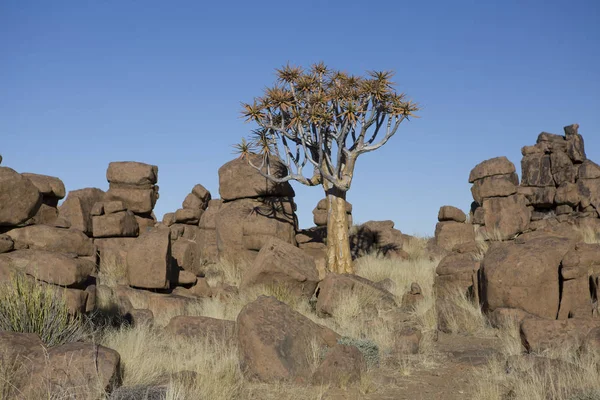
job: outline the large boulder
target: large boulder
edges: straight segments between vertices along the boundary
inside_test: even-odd
[[[67,253],[73,253],[79,256],[91,256],[95,255],[95,249],[93,241],[82,232],[77,230],[57,228],[43,225],[34,225],[25,227],[9,230],[6,234],[13,240],[15,248],[20,249],[31,249]]]
[[[42,203],[42,197],[36,186],[27,178],[12,169],[5,167],[0,167],[0,226],[13,226],[21,224],[34,216]]]
[[[475,166],[470,173],[469,178],[469,183],[473,183],[477,180],[482,179],[489,176],[511,174],[516,171],[514,164],[507,159],[506,157],[502,156],[483,161]]]
[[[451,251],[456,245],[458,245],[475,241],[475,234],[473,226],[474,225],[452,221],[442,221],[437,223],[435,231],[435,244],[439,247],[447,251]]]
[[[170,230],[167,228],[157,228],[138,238],[127,252],[127,273],[129,284],[134,287],[149,289],[165,289],[169,288],[171,272],[171,251]]]
[[[201,316],[174,316],[165,328],[166,331],[176,336],[199,338],[207,338],[211,340],[223,341],[227,343],[233,343],[235,339],[235,321],[224,320]]]
[[[249,165],[248,160],[242,158],[238,158],[223,165],[218,171],[219,177],[219,192],[222,200],[228,201],[246,198],[271,197],[293,197],[295,194],[290,184],[286,182],[282,184],[276,183],[269,179],[264,177],[253,167]],[[287,175],[287,169],[284,164],[271,158],[270,163],[270,171],[275,177],[280,178]],[[262,163],[262,156],[250,156],[250,162],[259,167]],[[265,166],[262,171],[267,171]]]
[[[200,184],[196,184],[193,188],[191,193],[187,195],[182,204],[183,208],[199,210],[206,210],[208,206],[211,199],[211,194],[205,187]]]
[[[550,156],[551,166],[551,170],[554,181],[556,186],[560,185],[567,182],[574,183],[577,175],[577,171],[574,166],[571,160],[567,154],[563,152],[553,152]]]
[[[152,185],[157,183],[158,175],[158,167],[153,165],[137,162],[110,162],[106,174],[107,182],[134,185]]]
[[[522,175],[521,184],[525,186],[534,186],[538,187],[551,186],[555,185],[554,179],[552,175],[550,155],[541,153],[540,153],[523,156],[521,163]]]
[[[20,361],[26,360],[38,356],[44,352],[45,347],[39,336],[33,333],[21,333],[6,331],[0,331],[0,365],[7,366],[14,365],[18,365]]]
[[[158,186],[154,185],[141,185],[137,186],[118,183],[110,183],[106,196],[107,200],[120,200],[126,205],[127,209],[137,214],[150,214],[153,210],[159,196],[158,193]]]
[[[582,205],[586,202],[589,205],[593,206],[597,212],[600,212],[600,178],[594,179],[584,179],[580,178],[577,183]]]
[[[31,173],[22,173],[22,175],[30,180],[36,187],[41,194],[45,197],[54,198],[58,200],[64,198],[66,194],[66,190],[63,182],[59,178],[50,176]]]
[[[66,199],[59,208],[59,216],[65,219],[69,224],[71,228],[79,230],[91,237],[93,230],[91,211],[95,204],[102,201],[105,195],[104,191],[96,188],[86,188],[69,192]]]
[[[108,213],[104,215],[95,216],[92,218],[93,228],[93,236],[96,238],[119,237],[134,237],[138,236],[140,229],[135,215],[130,211],[121,211],[113,213]]]
[[[466,222],[466,214],[461,210],[456,207],[447,205],[440,207],[438,214],[438,221],[453,221],[462,223]]]
[[[237,318],[237,335],[239,347],[241,369],[247,378],[267,382],[287,381],[308,382],[312,377],[311,364],[307,356],[308,351],[312,346],[323,349],[335,346],[339,337],[334,331],[313,322],[288,306],[272,297],[261,296],[256,300],[248,304],[242,309]]]
[[[77,258],[71,255],[40,250],[18,250],[0,255],[0,269],[10,269],[24,272],[34,277],[39,280],[62,286],[82,285],[95,270],[95,263],[89,260],[81,258]]]
[[[490,198],[483,201],[485,227],[488,232],[495,240],[504,240],[512,238],[517,234],[523,232],[528,228],[531,217],[531,211],[527,206],[527,202],[524,196],[518,194],[507,197]]]
[[[518,308],[538,317],[556,319],[559,311],[560,294],[559,270],[562,260],[566,253],[576,245],[573,241],[565,238],[548,236],[531,239],[520,244],[512,243],[496,244],[489,249],[482,262],[482,294],[484,303],[489,312],[498,308]]]
[[[241,289],[253,286],[283,286],[290,290],[293,295],[309,297],[313,294],[317,286],[319,279],[319,275],[313,258],[300,249],[288,243],[276,238],[271,237],[262,248],[258,254],[252,265],[244,274],[241,284]]]
[[[342,386],[359,381],[362,375],[367,369],[367,363],[363,355],[357,347],[350,345],[342,344],[338,344],[332,349],[328,351],[323,361],[314,373],[312,379],[313,383],[322,385],[325,384],[330,384],[338,386]]]
[[[532,318],[528,318],[523,320],[520,326],[521,339],[527,350],[531,352],[540,353],[546,350],[566,350],[570,349],[575,350],[580,347],[585,338],[591,331],[600,326],[600,321],[589,319],[580,319],[574,318],[563,321]]]
[[[471,189],[473,199],[481,205],[484,199],[494,197],[502,197],[509,196],[517,192],[518,180],[516,173],[511,173],[513,174],[491,176],[476,180]]]

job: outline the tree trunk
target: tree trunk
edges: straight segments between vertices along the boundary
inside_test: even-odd
[[[346,212],[346,192],[333,187],[331,188],[326,188],[327,202],[328,205],[327,210],[328,214],[327,221],[327,269],[332,272],[337,273],[354,273],[350,249],[348,220]]]

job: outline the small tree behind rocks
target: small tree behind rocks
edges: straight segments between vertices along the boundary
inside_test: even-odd
[[[376,150],[386,144],[397,131],[402,122],[409,119],[418,109],[417,105],[406,98],[405,94],[395,92],[391,71],[369,72],[366,77],[353,76],[341,71],[328,69],[323,63],[317,63],[307,70],[289,65],[277,70],[277,82],[271,87],[266,88],[262,97],[258,97],[250,104],[243,104],[243,114],[247,121],[259,124],[250,141],[243,140],[237,147],[242,156],[265,177],[279,183],[294,180],[308,186],[322,186],[328,200],[327,241],[327,266],[330,271],[338,273],[353,273],[349,241],[347,216],[345,210],[346,193],[350,189],[358,156]],[[286,174],[274,170],[274,159],[283,162],[287,168]],[[260,166],[252,162],[250,152],[262,155]]]

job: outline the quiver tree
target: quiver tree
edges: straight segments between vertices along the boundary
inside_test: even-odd
[[[353,269],[349,243],[348,224],[345,208],[346,193],[350,189],[357,159],[362,154],[376,150],[386,144],[396,132],[403,121],[409,119],[418,108],[416,104],[406,99],[404,94],[396,92],[391,81],[392,71],[371,72],[365,77],[352,76],[340,71],[328,69],[322,62],[307,70],[289,65],[277,70],[278,81],[271,87],[266,88],[262,97],[255,98],[252,104],[243,104],[243,114],[247,121],[253,121],[260,127],[253,131],[252,139],[236,146],[244,158],[266,178],[278,183],[294,180],[308,186],[322,185],[328,201],[327,240],[327,269],[339,273],[352,273]],[[274,157],[286,165],[288,172],[274,171]],[[252,152],[262,155],[260,165],[253,161],[257,157],[245,157]]]

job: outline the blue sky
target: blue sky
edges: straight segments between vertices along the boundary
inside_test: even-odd
[[[600,163],[600,1],[386,1],[223,2],[177,1],[45,1],[5,0],[0,3],[0,153],[5,167],[61,177],[68,190],[90,187],[109,188],[104,175],[109,161],[135,160],[159,165],[160,198],[155,210],[158,216],[178,208],[195,183],[201,183],[218,197],[218,167],[234,157],[231,146],[253,129],[239,117],[240,101],[250,101],[274,81],[274,69],[288,63],[306,66],[321,59],[334,68],[361,75],[365,70],[395,69],[398,88],[422,105],[421,118],[402,125],[390,142],[379,151],[361,156],[348,200],[353,203],[355,221],[392,219],[405,234],[432,234],[440,205],[449,204],[468,210],[471,198],[467,176],[474,165],[488,158],[505,155],[519,167],[521,146],[534,144],[539,131],[562,133],[562,127],[578,121],[586,143],[588,157]],[[300,223],[304,228],[312,224],[312,210],[323,194],[320,189],[295,185]]]

